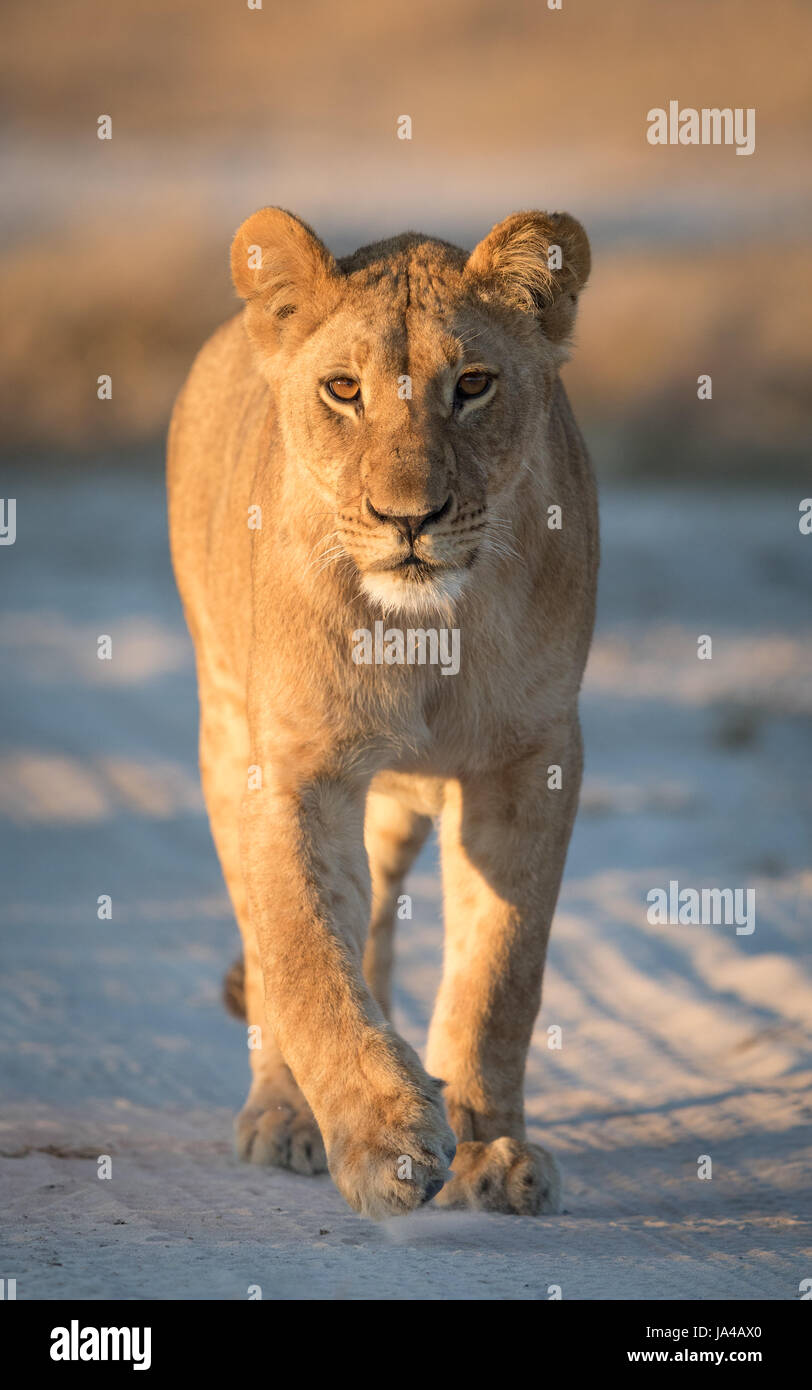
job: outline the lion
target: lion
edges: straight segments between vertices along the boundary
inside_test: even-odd
[[[354,1211],[379,1220],[426,1204],[525,1214],[559,1211],[561,1178],[554,1157],[526,1134],[523,1088],[527,1054],[540,1003],[546,948],[579,794],[583,762],[577,700],[593,627],[598,556],[597,500],[590,463],[560,378],[591,261],[587,234],[570,214],[520,211],[498,224],[471,252],[412,231],[336,259],[303,220],[270,206],[255,213],[237,231],[231,250],[232,281],[245,306],[202,347],[175,405],[169,433],[168,482],[172,557],[196,658],[200,700],[200,765],[208,815],[243,942],[245,1015],[252,1029],[252,1086],[234,1127],[239,1157],[312,1175],[327,1170]],[[439,826],[444,892],[444,967],[423,1063],[390,1023],[394,927],[403,881],[436,820]],[[459,670],[434,661],[425,635],[451,632],[459,638]],[[374,634],[384,658],[360,662],[354,657],[362,633]]]

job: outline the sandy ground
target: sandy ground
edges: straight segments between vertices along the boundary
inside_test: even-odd
[[[565,1213],[542,1221],[426,1211],[378,1227],[351,1214],[327,1178],[311,1180],[237,1164],[230,1150],[230,1119],[245,1095],[248,1067],[241,1028],[220,1009],[220,977],[238,946],[196,785],[194,684],[190,650],[167,562],[161,481],[156,472],[68,479],[20,470],[3,490],[18,498],[18,542],[2,550],[0,794],[4,987],[0,1004],[2,1276],[17,1279],[17,1298],[244,1299],[256,1284],[267,1299],[547,1299],[555,1285],[566,1299],[793,1299],[812,1270],[810,1167],[810,781],[812,690],[811,539],[798,535],[796,494],[715,498],[699,493],[605,494],[601,614],[583,702],[588,774],[552,941],[544,1001],[528,1069],[530,1132],[558,1153],[565,1175]],[[441,944],[435,850],[428,849],[411,879],[415,918],[400,925],[396,1023],[420,1047],[438,974]],[[749,936],[726,926],[649,926],[645,893],[673,879],[682,885],[756,888],[756,930]],[[113,662],[96,660],[98,634],[113,635]],[[697,661],[696,637],[713,636],[713,661]],[[112,921],[97,920],[98,895],[112,895]],[[97,1178],[97,1157],[112,1156],[112,1179]],[[712,1158],[712,1179],[697,1179],[700,1155]],[[564,1030],[559,1051],[546,1046],[552,1025]]]

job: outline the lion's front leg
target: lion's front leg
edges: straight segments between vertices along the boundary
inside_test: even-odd
[[[211,828],[243,940],[243,959],[240,974],[240,1014],[247,1023],[252,1082],[248,1098],[235,1123],[236,1151],[243,1161],[286,1167],[302,1174],[317,1174],[327,1169],[324,1148],[317,1124],[275,1041],[266,1016],[264,982],[241,869],[238,824],[240,800],[249,758],[249,741],[244,709],[235,696],[209,673],[201,662],[200,696],[201,704],[200,762]]]
[[[439,1083],[425,1072],[416,1054],[391,1028],[363,978],[362,957],[370,910],[369,874],[363,843],[364,788],[325,774],[292,787],[274,783],[245,793],[241,814],[242,861],[250,914],[259,951],[268,1010],[278,1045],[318,1124],[325,1145],[329,1172],[352,1208],[374,1219],[410,1211],[434,1197],[447,1179],[456,1144],[445,1114]]]
[[[523,1091],[527,1052],[539,1007],[547,942],[577,802],[582,763],[580,730],[575,719],[546,740],[542,751],[492,773],[448,785],[441,831],[446,928],[444,973],[429,1037],[427,1067],[447,1083],[445,1098],[451,1123],[459,1140],[453,1179],[438,1197],[438,1204],[531,1214],[559,1210],[560,1182],[554,1159],[543,1149],[526,1141]],[[548,787],[550,765],[561,766],[562,784],[558,791]]]

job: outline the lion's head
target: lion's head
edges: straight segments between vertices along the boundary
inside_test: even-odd
[[[385,610],[423,613],[456,598],[481,553],[510,545],[508,516],[511,491],[522,466],[543,466],[543,443],[553,386],[574,322],[577,297],[589,273],[589,243],[581,225],[567,214],[518,213],[495,227],[470,255],[449,244],[411,233],[367,247],[338,262],[303,222],[279,209],[265,207],[242,224],[232,245],[232,273],[238,293],[248,302],[246,323],[274,395],[287,458],[300,473],[303,507],[324,509],[324,565],[348,556],[358,570],[365,593]]]

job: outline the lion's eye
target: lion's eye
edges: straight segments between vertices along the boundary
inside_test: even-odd
[[[343,402],[354,402],[360,398],[360,384],[352,378],[344,377],[338,377],[329,380],[325,385],[328,391],[334,398]]]
[[[492,377],[484,372],[467,372],[460,377],[456,386],[456,395],[458,400],[472,399],[484,395],[491,383]]]

